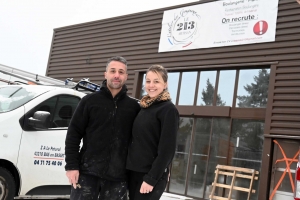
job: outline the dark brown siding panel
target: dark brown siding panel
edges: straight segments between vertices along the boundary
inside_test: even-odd
[[[248,67],[252,63],[276,63],[271,70],[268,106],[265,113],[261,112],[258,118],[266,115],[265,130],[265,135],[300,135],[300,89],[300,8],[295,0],[280,0],[277,22],[276,41],[263,43],[222,47],[158,53],[161,25],[164,10],[205,3],[211,1],[201,1],[188,4],[139,13],[59,28],[54,31],[46,75],[63,80],[72,76],[76,82],[83,78],[88,78],[95,83],[101,83],[104,78],[105,65],[108,58],[117,55],[124,56],[128,61],[129,74],[127,83],[129,94],[139,94],[136,90],[137,84],[135,70],[142,70],[147,68],[152,64],[161,64],[173,70],[189,68],[206,69],[210,68],[221,69],[229,68],[235,65],[241,68]],[[239,110],[231,109],[233,116],[239,116]],[[247,113],[252,117],[253,113]]]
[[[276,76],[274,86],[274,97],[270,129],[270,134],[289,135],[300,135],[300,73],[300,65],[299,61],[297,62],[283,62],[277,67],[276,72]]]

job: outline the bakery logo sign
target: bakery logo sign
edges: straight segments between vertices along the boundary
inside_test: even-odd
[[[199,38],[199,30],[201,21],[201,17],[196,11],[189,9],[182,9],[179,13],[175,13],[174,15],[174,19],[170,22],[168,24],[168,31],[167,38],[170,45],[179,45],[183,48],[187,47],[193,43],[198,36]]]
[[[163,52],[178,51],[205,48],[210,48],[258,43],[271,42],[275,42],[277,16],[278,10],[278,0],[223,0],[207,3],[203,3],[191,6],[164,11],[162,22],[161,33],[159,44],[158,53]]]

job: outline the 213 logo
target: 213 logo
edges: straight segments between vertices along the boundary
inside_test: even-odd
[[[181,10],[179,14],[175,14],[174,16],[174,20],[170,23],[168,24],[169,28],[167,38],[168,36],[168,40],[171,45],[182,45],[183,48],[188,46],[192,44],[199,35],[199,30],[201,19],[200,15],[195,11],[190,9],[184,10],[185,9]]]

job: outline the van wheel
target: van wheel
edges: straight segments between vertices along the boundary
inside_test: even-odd
[[[16,191],[16,186],[15,181],[12,175],[7,169],[0,167],[0,200],[12,200],[14,199],[15,189]]]

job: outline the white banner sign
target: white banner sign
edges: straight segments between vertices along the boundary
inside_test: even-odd
[[[276,24],[278,9],[278,0],[226,0],[222,1],[218,1],[165,11],[163,17],[161,34],[159,46],[159,52],[175,51],[202,48],[205,48],[236,45],[267,42],[275,41]]]

